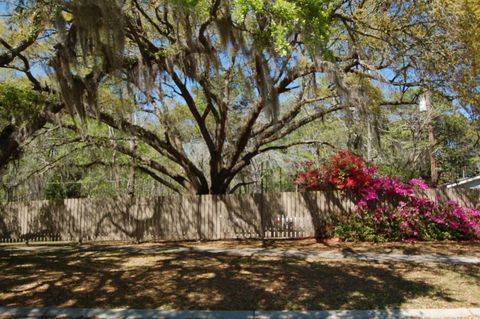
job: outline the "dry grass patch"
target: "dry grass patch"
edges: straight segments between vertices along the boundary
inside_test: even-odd
[[[157,255],[142,256],[144,255],[141,256],[134,256],[125,258],[125,260],[121,266],[122,268],[120,269],[139,267],[145,268],[146,267],[153,267],[160,261],[172,260],[173,256]]]

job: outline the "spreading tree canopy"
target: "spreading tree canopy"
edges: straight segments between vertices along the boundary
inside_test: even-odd
[[[10,121],[1,134],[0,167],[25,140],[49,121],[75,133],[84,145],[112,149],[131,158],[134,166],[173,190],[200,193],[225,193],[236,188],[236,177],[259,155],[272,150],[282,150],[298,144],[322,144],[319,140],[287,139],[293,132],[332,113],[344,116],[353,125],[356,120],[374,122],[376,107],[416,104],[419,94],[427,88],[450,99],[457,99],[469,110],[474,110],[478,95],[478,61],[468,56],[479,50],[474,36],[458,31],[478,24],[478,10],[473,1],[457,6],[454,1],[443,7],[442,1],[316,0],[167,0],[151,1],[129,0],[38,0],[18,2],[11,6],[11,30],[3,30],[0,67],[14,69],[30,83],[30,89],[46,96],[34,117],[26,120],[20,127]],[[126,139],[111,139],[112,135],[89,129],[93,120]],[[206,160],[205,166],[194,155],[199,149]],[[32,72],[36,65],[43,65],[42,71]],[[13,22],[20,18],[31,24]],[[55,116],[59,112],[74,116]]]

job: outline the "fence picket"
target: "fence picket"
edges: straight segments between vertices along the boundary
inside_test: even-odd
[[[325,223],[330,223],[336,214],[352,212],[354,208],[353,200],[344,197],[339,193],[328,192],[294,193],[284,193],[238,194],[222,195],[183,195],[163,196],[155,198],[135,199],[133,205],[130,198],[117,198],[108,200],[88,199],[68,199],[56,202],[47,201],[13,202],[2,205],[4,222],[7,227],[5,233],[0,233],[0,242],[75,240],[102,240],[137,239],[132,237],[157,240],[166,240],[177,239],[181,240],[202,239],[210,240],[240,238],[301,238],[315,235],[315,227]],[[423,195],[433,199],[440,195],[443,199],[456,199],[465,207],[477,207],[480,203],[480,191],[462,192],[458,190],[426,190]],[[100,218],[107,213],[115,219]]]

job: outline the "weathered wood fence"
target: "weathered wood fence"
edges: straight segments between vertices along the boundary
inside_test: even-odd
[[[0,205],[0,242],[45,241],[89,241],[112,240],[210,240],[244,238],[298,238],[318,236],[324,236],[339,218],[347,218],[355,208],[352,201],[339,193],[333,192],[315,192],[295,193],[282,193],[211,195],[181,195],[147,198],[71,199],[60,201],[47,201],[13,202]],[[438,197],[457,200],[465,207],[476,207],[480,202],[480,191],[428,190],[423,195],[433,198]]]

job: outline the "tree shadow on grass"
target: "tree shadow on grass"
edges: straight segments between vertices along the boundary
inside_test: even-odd
[[[423,297],[430,300],[457,301],[455,297],[443,292],[440,288],[419,278],[414,280],[403,278],[402,273],[418,270],[424,266],[403,263],[401,272],[396,264],[382,264],[355,262],[310,262],[300,259],[251,258],[188,252],[170,254],[111,251],[29,252],[14,252],[0,251],[0,306],[75,307],[98,308],[143,308],[237,310],[264,309],[269,310],[398,308],[410,300]],[[461,271],[478,279],[479,271],[476,267],[462,266]]]

